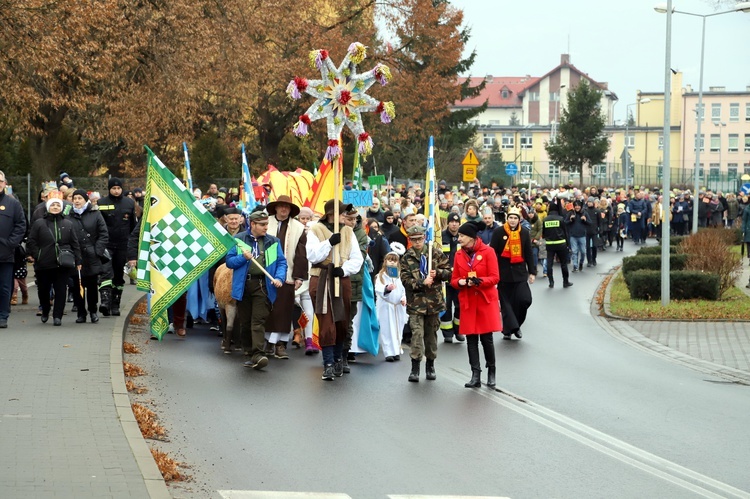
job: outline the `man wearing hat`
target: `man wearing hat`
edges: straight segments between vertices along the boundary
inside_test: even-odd
[[[449,282],[452,274],[447,257],[439,248],[433,248],[431,270],[429,266],[429,247],[425,242],[426,229],[420,225],[409,228],[408,234],[411,247],[401,258],[401,279],[406,291],[407,301],[407,310],[412,337],[410,353],[412,364],[408,382],[418,382],[422,357],[426,357],[426,380],[436,380],[434,364],[437,354],[437,331],[440,325],[440,313],[446,309],[442,291],[442,282]]]
[[[310,272],[309,292],[319,326],[319,342],[322,348],[324,368],[322,379],[329,381],[344,374],[343,354],[350,318],[351,283],[350,276],[358,273],[364,261],[353,230],[345,224],[346,213],[352,210],[352,205],[344,205],[341,201],[328,200],[324,206],[325,215],[307,231],[306,255],[311,265]],[[338,233],[334,233],[335,202],[338,206],[340,228]],[[338,295],[336,291],[336,279],[338,279]]]
[[[250,356],[250,360],[243,365],[257,370],[263,369],[269,362],[264,353],[263,346],[265,342],[265,323],[276,301],[278,289],[282,287],[287,276],[287,262],[278,238],[267,234],[269,223],[269,216],[263,207],[259,206],[248,216],[250,228],[236,236],[243,244],[241,250],[239,245],[230,249],[226,257],[226,266],[234,270],[232,281],[232,296],[237,302],[240,325],[241,346],[245,354]],[[272,277],[267,277],[266,272]]]
[[[268,204],[267,209],[269,216],[268,232],[278,238],[287,260],[287,270],[282,287],[278,289],[273,314],[268,317],[265,326],[265,337],[273,351],[273,355],[279,359],[288,359],[286,347],[292,327],[295,292],[308,277],[308,266],[306,254],[306,235],[304,226],[295,218],[300,212],[300,208],[294,204],[289,196],[281,195],[275,201]]]
[[[564,289],[573,285],[569,280],[569,274],[567,265],[568,257],[568,248],[570,244],[566,225],[560,213],[559,201],[553,199],[549,204],[548,209],[548,213],[543,223],[542,237],[546,240],[547,256],[547,270],[550,288],[554,288],[553,267],[556,255],[559,260],[562,272]]]
[[[124,286],[124,268],[127,258],[128,239],[136,224],[135,201],[123,195],[123,183],[118,177],[111,177],[108,182],[109,194],[101,198],[98,203],[99,209],[107,225],[109,236],[107,247],[111,257],[111,275],[105,269],[100,286],[101,302],[99,310],[105,316],[120,316],[119,308]]]
[[[445,291],[446,311],[440,318],[440,328],[446,343],[452,343],[454,336],[457,341],[461,342],[465,341],[465,336],[459,333],[460,323],[460,311],[458,294],[458,290],[446,283]],[[450,213],[447,217],[447,227],[442,233],[441,239],[442,243],[442,251],[448,260],[449,270],[453,271],[455,253],[459,247],[458,238],[458,230],[461,224],[459,215],[455,213]]]

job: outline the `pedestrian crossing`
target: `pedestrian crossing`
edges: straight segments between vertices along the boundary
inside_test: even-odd
[[[318,492],[267,491],[233,490],[219,490],[218,492],[223,499],[353,499],[350,495],[342,493]],[[503,496],[483,496],[449,495],[389,494],[384,497],[391,499],[511,499]]]

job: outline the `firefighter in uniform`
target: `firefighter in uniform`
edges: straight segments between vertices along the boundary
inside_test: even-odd
[[[543,238],[546,242],[547,252],[548,256],[547,263],[547,270],[550,288],[554,288],[553,267],[556,255],[560,263],[562,272],[564,289],[573,285],[569,280],[569,275],[567,263],[568,257],[569,238],[563,218],[560,214],[558,203],[554,200],[549,203],[548,213],[543,223]]]
[[[461,342],[465,341],[465,335],[459,333],[460,325],[460,311],[458,293],[457,289],[446,283],[445,286],[445,293],[446,309],[441,317],[440,328],[446,343],[452,343],[454,336],[457,341]],[[449,266],[452,272],[454,262],[454,256],[459,246],[458,241],[458,229],[460,226],[460,216],[455,213],[450,213],[447,217],[447,227],[442,233],[442,250],[444,255],[448,258]]]
[[[120,316],[120,302],[124,286],[124,268],[127,261],[127,253],[128,239],[136,224],[135,207],[135,201],[129,197],[123,196],[123,183],[118,177],[111,177],[108,182],[109,194],[99,200],[98,205],[107,225],[109,236],[107,248],[110,257],[111,269],[106,264],[99,287],[101,298],[100,312],[105,316],[111,315]]]

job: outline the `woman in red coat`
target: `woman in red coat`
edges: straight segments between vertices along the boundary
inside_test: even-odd
[[[496,371],[493,333],[502,330],[502,324],[497,286],[499,279],[498,261],[492,248],[484,243],[477,235],[479,224],[475,222],[467,222],[459,228],[458,242],[461,247],[455,255],[451,285],[459,291],[459,302],[461,314],[461,333],[466,335],[469,360],[472,372],[471,380],[464,385],[468,387],[481,387],[480,375],[481,371],[478,345],[481,340],[488,372],[487,385],[494,388]]]

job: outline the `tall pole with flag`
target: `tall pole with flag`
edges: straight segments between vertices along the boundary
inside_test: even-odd
[[[193,194],[193,186],[189,156],[187,147],[186,142],[183,142],[184,159],[185,167],[185,178],[187,182],[189,191]]]
[[[255,199],[249,167],[246,156],[245,147],[243,142],[241,146],[242,170],[243,194],[241,198],[241,204],[242,210],[245,214],[249,214],[256,206],[258,204]]]
[[[425,213],[427,221],[428,261],[428,271],[432,271],[432,257],[435,235],[434,219],[435,217],[435,203],[434,194],[435,190],[434,179],[434,141],[433,136],[429,136],[428,163],[426,181],[426,189],[425,194],[427,197],[425,204]]]
[[[360,160],[359,149],[355,148],[354,162],[353,169],[352,179],[353,183],[353,190],[360,190],[362,186],[362,173],[360,164]]]

